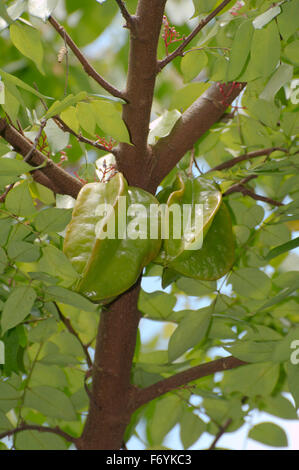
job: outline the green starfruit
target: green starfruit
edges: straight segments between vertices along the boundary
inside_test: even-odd
[[[219,279],[227,273],[233,265],[235,257],[234,248],[234,237],[232,229],[232,224],[230,214],[226,205],[223,201],[211,225],[207,234],[204,239],[202,249],[193,251],[185,251],[168,266],[182,275],[200,280],[215,280]]]
[[[91,183],[84,185],[79,194],[74,208],[71,221],[67,228],[63,250],[80,276],[79,281],[74,285],[74,289],[94,301],[107,303],[131,287],[137,280],[146,265],[157,256],[161,246],[160,238],[151,239],[149,229],[149,220],[150,206],[158,203],[157,199],[149,193],[139,188],[129,187],[122,173],[117,173],[107,182]],[[138,218],[131,207],[139,209],[141,214]],[[141,225],[144,230],[139,230]]]
[[[213,280],[221,278],[231,267],[234,261],[234,239],[230,215],[226,206],[222,201],[222,196],[212,183],[201,177],[197,178],[190,178],[179,172],[173,185],[162,190],[157,196],[160,203],[166,203],[170,209],[175,203],[181,206],[188,203],[191,207],[191,223],[189,227],[189,232],[185,230],[181,239],[175,239],[171,237],[163,242],[162,250],[154,262],[162,264],[175,279],[175,273],[200,280]],[[196,213],[196,204],[202,204],[202,224],[196,228],[194,221]],[[202,245],[198,246],[200,240]]]
[[[186,251],[192,251],[200,249],[204,238],[220,206],[222,197],[221,192],[216,189],[213,184],[202,178],[188,178],[183,172],[178,174],[172,186],[161,191],[157,197],[160,203],[167,207],[162,220],[162,224],[169,226],[169,236],[163,240],[163,248],[159,256],[155,261],[159,261],[166,266]],[[174,222],[178,223],[178,218],[180,232],[174,233]],[[172,214],[172,220],[169,219]]]

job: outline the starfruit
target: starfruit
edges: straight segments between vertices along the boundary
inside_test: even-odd
[[[202,178],[189,178],[183,173],[178,173],[173,185],[161,191],[157,196],[160,203],[166,205],[169,214],[164,213],[162,220],[162,224],[169,225],[169,236],[163,240],[163,247],[159,257],[155,261],[159,261],[166,266],[186,251],[192,251],[200,249],[204,238],[220,206],[222,197],[221,192],[216,189],[213,184]],[[175,219],[180,218],[179,225],[180,233],[174,233],[174,225]],[[169,219],[172,214],[172,220]],[[177,208],[177,212],[173,211]]]
[[[221,278],[232,266],[234,259],[234,239],[229,211],[223,202],[221,192],[210,182],[201,177],[195,178],[190,178],[179,172],[172,186],[162,190],[157,196],[160,203],[166,203],[169,208],[174,204],[181,206],[188,203],[191,208],[191,223],[180,239],[169,238],[163,241],[162,250],[154,262],[164,265],[172,275],[179,274],[201,280],[213,280]],[[196,204],[202,205],[202,222],[200,226],[195,226]]]
[[[201,249],[192,251],[185,251],[170,264],[169,267],[182,275],[200,280],[216,280],[221,278],[229,271],[233,264],[235,259],[234,238],[230,214],[226,205],[223,201],[204,239],[203,244]]]
[[[107,182],[91,183],[84,185],[79,194],[73,212],[71,221],[67,228],[63,250],[81,277],[74,287],[74,289],[96,302],[107,303],[131,287],[137,280],[146,265],[157,256],[161,246],[160,238],[151,239],[148,225],[146,225],[146,237],[139,238],[127,237],[127,230],[134,219],[127,209],[134,204],[139,204],[145,209],[143,222],[147,223],[149,218],[150,206],[158,203],[157,199],[149,193],[139,188],[129,187],[122,173],[117,173]],[[98,210],[105,206],[109,208],[105,211]],[[107,233],[114,227],[114,238],[112,233]]]

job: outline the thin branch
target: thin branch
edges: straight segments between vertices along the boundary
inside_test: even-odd
[[[80,133],[79,134],[77,133],[73,130],[57,115],[52,117],[54,121],[59,127],[62,131],[69,133],[76,137],[78,141],[82,142],[94,147],[99,150],[101,150],[107,152],[107,148],[104,145],[100,144],[96,141],[94,141],[85,137]],[[115,149],[111,149],[110,152],[111,153],[115,155],[117,154],[117,150]]]
[[[125,27],[129,29],[134,33],[136,32],[135,23],[133,18],[127,9],[123,0],[116,0],[117,3],[120,9],[121,13],[123,17],[126,21],[126,23]]]
[[[76,443],[77,439],[68,434],[62,430],[58,427],[53,428],[44,426],[34,425],[23,424],[11,430],[10,430],[0,433],[0,439],[14,435],[19,432],[26,431],[26,430],[31,431],[46,432],[55,434],[60,436],[67,440],[69,442]]]
[[[59,127],[62,131],[69,133],[76,137],[79,142],[85,143],[94,147],[98,149],[98,150],[107,151],[106,147],[98,143],[79,134],[74,131],[57,115],[52,117],[54,121]],[[42,97],[40,99],[41,103],[45,110],[46,111],[48,111],[48,107],[46,103]],[[109,152],[115,155],[117,154],[117,151],[113,149]],[[37,91],[39,91],[37,86],[34,82],[34,86]]]
[[[40,126],[39,130],[34,140],[33,144],[31,148],[28,152],[24,157],[24,161],[27,162],[29,162],[34,151],[37,147],[39,140],[45,127],[47,122],[46,120],[42,120]]]
[[[234,185],[226,191],[223,195],[224,196],[237,192],[239,192],[243,194],[243,196],[248,196],[255,200],[261,201],[277,207],[279,207],[285,205],[281,202],[255,193],[255,192],[239,183]]]
[[[217,443],[222,436],[226,431],[232,422],[232,418],[229,418],[222,427],[221,425],[219,431],[215,437],[215,438],[209,448],[209,450],[214,450],[216,446]]]
[[[253,159],[262,156],[266,155],[267,156],[271,154],[271,153],[275,151],[279,151],[287,153],[289,151],[285,149],[280,147],[270,147],[272,148],[263,149],[256,151],[250,152],[242,155],[238,157],[233,158],[218,165],[214,167],[207,171],[207,173],[210,173],[214,171],[220,171],[224,169],[228,169],[241,162]]]
[[[66,317],[63,314],[56,302],[54,302],[56,308],[60,319],[66,327],[69,332],[78,340],[84,352],[86,359],[87,364],[90,370],[90,367],[91,369],[93,364],[91,358],[88,351],[88,347],[82,342],[78,334],[73,327],[70,320]]]
[[[198,379],[214,374],[214,373],[231,369],[247,364],[247,363],[232,356],[222,358],[199,365],[160,381],[146,388],[136,390],[135,403],[136,408],[137,408],[162,395],[168,392],[175,390],[183,385]]]
[[[10,190],[14,187],[14,183],[10,184],[0,196],[0,203],[6,202],[5,201],[6,197]]]
[[[147,141],[156,79],[157,55],[157,51],[166,0],[139,0],[134,18],[137,34],[135,35],[130,34],[130,48],[126,89],[125,94],[129,102],[123,106],[123,119],[128,129],[132,146],[122,142],[119,147],[120,152],[118,160],[118,164],[119,170],[125,175],[131,186],[139,186],[146,190],[148,180],[150,179],[151,163],[151,150],[148,146]]]
[[[30,163],[32,166],[33,175],[36,180],[48,187],[57,193],[64,194],[68,194],[75,198],[76,198],[82,186],[81,182],[56,165],[53,161],[49,159],[42,153],[39,150],[35,149],[30,156]],[[16,129],[6,121],[3,117],[0,121],[0,135],[13,147],[15,151],[26,157],[32,148],[32,142],[25,137]],[[34,170],[34,166],[39,166],[41,165],[45,165],[37,171]],[[36,175],[44,175],[41,177]]]
[[[224,0],[218,7],[205,18],[201,20],[197,27],[192,31],[176,50],[162,60],[158,62],[158,73],[171,61],[178,56],[182,56],[183,52],[186,47],[203,28],[222,10],[226,5],[233,0]]]
[[[83,67],[86,73],[90,76],[101,86],[108,92],[113,96],[126,100],[124,93],[114,87],[110,84],[96,71],[83,54],[66,31],[53,16],[50,16],[48,20],[62,38],[67,44],[75,55]]]

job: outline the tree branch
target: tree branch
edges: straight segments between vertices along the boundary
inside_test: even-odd
[[[130,14],[127,9],[123,0],[116,0],[117,3],[120,9],[121,13],[123,17],[126,21],[126,23],[125,27],[131,30],[132,33],[135,34],[135,24],[134,19]]]
[[[215,438],[209,448],[209,450],[214,450],[216,446],[217,443],[222,436],[226,431],[232,422],[232,418],[229,418],[222,427],[221,425],[219,431],[215,437]]]
[[[95,356],[92,372],[92,387],[90,395],[90,408],[83,433],[77,442],[78,448],[83,450],[99,450],[120,449],[122,444],[124,431],[130,420],[133,409],[133,404],[131,398],[133,387],[130,380],[132,364],[140,315],[137,308],[137,303],[140,287],[140,279],[135,285],[102,311],[100,321],[96,343]]]
[[[186,47],[203,28],[222,10],[226,5],[233,0],[224,0],[218,7],[205,18],[201,20],[197,27],[192,31],[176,50],[162,60],[158,62],[158,73],[170,62],[175,58],[179,56],[183,55],[183,52]]]
[[[69,318],[65,317],[56,302],[54,302],[56,308],[60,319],[66,327],[69,332],[77,339],[81,346],[84,352],[86,359],[87,364],[89,369],[92,368],[93,363],[92,362],[91,358],[88,351],[88,346],[83,343],[80,338],[78,334],[73,327],[71,322]]]
[[[266,155],[267,156],[273,152],[275,151],[279,151],[287,153],[289,151],[285,149],[280,147],[270,147],[272,148],[263,149],[256,151],[250,152],[242,155],[238,157],[233,158],[222,163],[212,168],[205,173],[210,173],[216,171],[220,171],[226,169],[228,169],[234,166],[239,163],[255,158]]]
[[[126,124],[130,134],[132,145],[121,143],[119,147],[120,149],[120,155],[118,161],[118,167],[124,174],[130,184],[146,189],[148,179],[150,175],[151,155],[147,142],[156,76],[157,58],[157,49],[166,0],[139,0],[136,13],[134,17],[135,21],[136,33],[130,35],[130,49],[127,80],[125,95],[129,102],[123,106],[123,118]]]
[[[67,44],[75,55],[83,67],[86,73],[90,76],[102,87],[113,96],[126,100],[124,93],[114,87],[110,84],[100,75],[98,73],[89,62],[80,50],[66,31],[53,16],[50,16],[48,20],[62,38]]]
[[[44,426],[34,425],[23,424],[11,430],[0,433],[0,439],[2,439],[6,437],[9,437],[19,432],[26,431],[26,430],[31,431],[46,432],[55,434],[60,436],[67,440],[69,442],[76,443],[77,439],[71,436],[59,428],[57,427],[53,428]]]
[[[71,195],[72,197],[76,198],[82,186],[81,182],[56,165],[53,161],[49,159],[37,149],[34,149],[30,157],[30,163],[33,167],[33,176],[37,181],[53,190],[54,192],[58,193]],[[0,134],[13,148],[16,151],[24,157],[28,156],[29,152],[31,152],[33,144],[16,129],[11,125],[7,123],[6,119],[2,118],[0,121]],[[39,166],[44,164],[45,166],[37,171],[34,170],[34,166]]]
[[[242,193],[244,197],[245,196],[248,196],[255,200],[262,201],[271,205],[273,205],[279,207],[284,205],[282,202],[257,194],[252,190],[244,186],[244,184],[250,180],[250,179],[257,178],[257,175],[250,175],[250,176],[242,180],[238,183],[230,187],[227,191],[223,193],[223,197],[233,193],[238,192]]]
[[[195,380],[214,374],[214,373],[231,369],[247,364],[247,363],[232,356],[222,358],[199,365],[160,381],[146,388],[136,390],[135,404],[137,408],[160,396],[172,391]]]
[[[76,137],[78,141],[82,142],[94,147],[99,150],[107,152],[107,148],[104,145],[100,144],[96,141],[94,141],[85,137],[81,134],[79,134],[74,131],[57,115],[58,116],[53,116],[53,119],[62,131],[69,133]],[[108,151],[114,155],[118,154],[116,149],[112,149]]]
[[[153,147],[154,161],[154,167],[152,174],[151,189],[155,190],[158,185],[162,180],[184,155],[187,151],[191,149],[196,142],[223,114],[225,110],[239,94],[246,84],[242,83],[231,83],[221,86],[216,82],[207,90],[185,111],[168,136],[159,140],[157,144]]]

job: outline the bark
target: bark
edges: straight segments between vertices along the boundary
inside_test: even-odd
[[[136,285],[120,297],[101,313],[99,329],[96,344],[95,357],[93,369],[93,378],[89,412],[84,431],[78,442],[78,448],[87,450],[96,449],[120,449],[124,433],[134,409],[134,388],[130,383],[132,361],[135,348],[136,338],[140,315],[137,309],[137,303],[140,286],[140,280]]]

